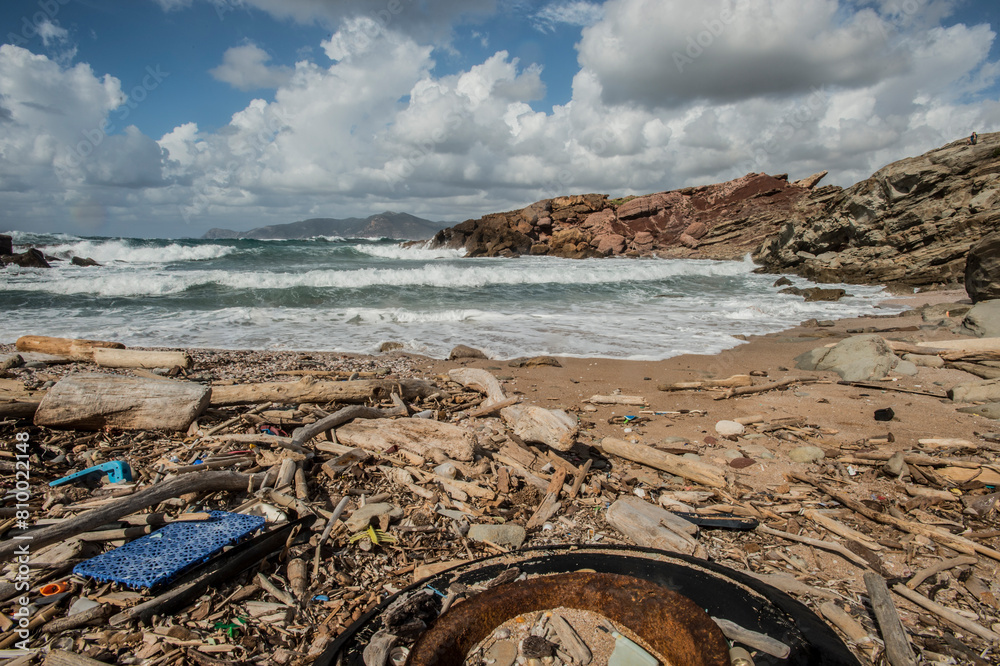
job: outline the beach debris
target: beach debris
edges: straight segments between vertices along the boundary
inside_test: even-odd
[[[173,379],[152,378],[144,368],[117,368],[104,377],[178,385],[255,398],[249,402],[208,406],[184,429],[58,429],[9,419],[1,433],[31,432],[32,483],[45,490],[31,499],[33,596],[48,585],[67,584],[39,612],[32,645],[72,646],[82,657],[118,664],[145,658],[164,664],[229,662],[304,664],[316,659],[355,620],[413,581],[476,559],[556,544],[648,545],[707,558],[760,579],[815,607],[846,637],[865,664],[881,658],[880,619],[858,600],[868,597],[864,572],[885,578],[908,640],[923,654],[943,654],[960,661],[991,646],[1000,609],[992,568],[1000,555],[995,548],[1000,438],[984,433],[920,430],[917,418],[847,439],[815,412],[789,413],[744,396],[818,379],[791,375],[776,382],[760,372],[740,385],[680,395],[670,409],[645,408],[625,420],[615,404],[592,404],[600,418],[580,408],[587,393],[557,409],[544,409],[521,381],[503,383],[487,370],[462,368],[424,379],[405,357],[389,360],[338,358],[332,363],[295,365],[300,354],[272,353],[291,362],[272,365],[244,352],[190,352],[193,365]],[[261,532],[151,590],[71,574],[74,566],[136,539],[151,538],[162,525],[202,525],[216,511],[267,518]],[[65,377],[83,376],[95,366],[91,360],[35,367],[13,366],[0,388],[13,404],[43,401]],[[817,397],[837,390],[878,408],[875,391],[909,392],[892,408],[905,415],[910,400],[940,403],[931,381],[824,383]],[[406,659],[406,650],[437,615],[409,609],[384,631],[396,640],[384,660]],[[557,428],[569,443],[534,441],[507,410],[528,407],[565,416]],[[551,611],[538,630],[555,647],[552,659],[585,663],[583,648],[596,649],[584,631],[575,645]],[[43,485],[118,462],[129,464],[134,478],[119,483]],[[920,356],[993,369],[991,352],[922,347]],[[426,595],[461,608],[470,593],[446,585]],[[304,383],[274,381],[279,373],[300,375],[326,393],[285,392]],[[10,562],[20,533],[8,522],[0,548]],[[494,654],[516,660],[518,643],[498,638]],[[8,614],[16,610],[14,584],[0,582]],[[15,459],[0,459],[0,473],[14,488]],[[920,372],[957,372],[928,364]],[[621,397],[610,386],[593,394]],[[38,374],[55,383],[42,391]]]
[[[211,390],[203,385],[191,382],[89,373],[66,375],[46,392],[34,415],[35,425],[57,429],[94,430],[110,427],[132,430],[159,430],[186,431],[190,425],[208,407]]]
[[[749,374],[744,374],[732,376],[724,379],[679,382],[658,385],[658,390],[666,392],[709,389],[729,389],[748,386],[752,386],[752,378]]]
[[[108,476],[108,483],[120,483],[133,481],[131,469],[126,461],[117,460],[99,464],[60,478],[49,483],[50,488],[87,480],[97,477]]]

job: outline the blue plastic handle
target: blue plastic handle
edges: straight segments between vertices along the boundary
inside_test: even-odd
[[[66,476],[49,483],[52,487],[76,482],[86,477],[93,475],[97,475],[102,476],[107,474],[109,483],[131,482],[133,478],[131,469],[127,462],[118,460],[103,463]]]

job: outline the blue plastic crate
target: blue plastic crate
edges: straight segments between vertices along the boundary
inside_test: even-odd
[[[210,520],[171,523],[150,534],[76,565],[73,573],[91,577],[103,582],[119,582],[133,588],[148,588],[170,580],[191,567],[208,560],[228,545],[235,543],[263,526],[266,521],[263,517],[219,511],[212,511]]]

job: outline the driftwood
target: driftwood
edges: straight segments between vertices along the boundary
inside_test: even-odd
[[[780,659],[785,659],[789,656],[791,649],[788,645],[776,639],[746,628],[726,619],[712,617],[713,621],[718,625],[727,639],[750,647]]]
[[[45,395],[34,416],[35,425],[49,428],[95,430],[109,426],[129,430],[186,430],[209,404],[209,389],[196,383],[88,373],[68,375],[55,384]]]
[[[553,476],[547,488],[546,494],[534,513],[526,524],[526,529],[532,529],[541,526],[561,508],[558,498],[562,488],[563,482],[568,474],[565,468],[559,468]]]
[[[836,543],[789,533],[776,530],[760,523],[756,529],[765,534],[778,537],[805,544],[832,552],[837,554],[856,565],[862,568],[872,568],[872,565],[864,558],[854,553],[840,544]]]
[[[389,398],[393,392],[398,393],[405,399],[425,398],[440,392],[432,383],[417,379],[383,380],[374,379],[336,382],[321,382],[308,376],[296,382],[280,382],[212,387],[211,406],[227,406],[265,402],[288,403],[328,403],[335,402],[360,404]]]
[[[671,384],[662,384],[658,385],[658,390],[668,392],[690,390],[713,389],[732,389],[740,387],[752,386],[752,379],[750,375],[735,375],[724,379],[680,382]]]
[[[18,351],[41,353],[64,357],[77,361],[92,361],[94,349],[126,349],[124,344],[113,342],[41,336],[22,336],[16,341],[15,346]]]
[[[978,558],[970,556],[959,557],[941,561],[916,573],[906,584],[907,589],[914,590],[925,580],[936,574],[958,566],[971,566],[978,563]]]
[[[487,404],[501,402],[507,398],[498,380],[488,371],[474,368],[461,368],[448,371],[449,378],[465,387],[478,391],[487,396],[489,402]]]
[[[605,452],[679,476],[709,487],[723,488],[727,485],[724,473],[718,468],[702,462],[690,460],[643,445],[636,444],[613,438],[606,438],[601,442],[601,447]]]
[[[731,389],[719,396],[715,397],[715,400],[720,400],[742,395],[749,395],[787,387],[793,384],[802,383],[812,383],[818,381],[818,379],[809,377],[787,377],[777,381],[758,385],[748,386],[747,385]]]
[[[147,351],[124,349],[95,348],[92,353],[94,362],[101,367],[114,368],[171,368],[176,366],[186,369],[193,367],[193,362],[190,356],[186,352],[178,351]]]
[[[245,491],[261,482],[263,475],[248,475],[225,471],[207,471],[196,474],[185,475],[147,488],[141,491],[114,501],[100,508],[90,510],[56,524],[30,532],[30,544],[33,549],[83,533],[154,505],[167,499],[179,497],[190,492]],[[6,558],[22,544],[14,538],[0,542],[0,558]]]
[[[702,557],[706,555],[705,549],[692,535],[691,528],[697,533],[697,527],[672,513],[633,496],[625,496],[613,502],[607,511],[606,518],[608,523],[638,545]]]
[[[44,666],[106,666],[106,663],[95,660],[85,656],[61,650],[52,650],[45,656]]]
[[[337,431],[337,439],[344,445],[372,451],[384,452],[394,447],[414,452],[423,457],[429,457],[431,449],[438,448],[451,458],[462,461],[472,461],[474,438],[467,430],[450,424],[424,419],[380,419],[360,420],[341,426]]]
[[[13,401],[11,402],[0,402],[0,419],[32,419],[40,403],[37,402]]]
[[[500,410],[503,419],[516,435],[526,442],[541,443],[560,451],[568,451],[573,447],[578,430],[577,420],[563,410],[550,410],[532,405],[519,404]]]
[[[1000,641],[1000,634],[984,627],[910,589],[903,585],[898,583],[891,589],[896,593],[917,605],[922,607],[963,630],[977,635],[986,640],[993,642]]]
[[[944,341],[931,341],[918,343],[917,346],[921,348],[932,348],[938,350],[946,350],[950,352],[1000,352],[1000,338],[995,337],[991,338],[980,338],[964,339]]]
[[[881,631],[885,646],[886,656],[891,666],[916,666],[916,662],[909,642],[890,595],[884,579],[878,574],[869,572],[864,575],[864,582],[868,592],[872,608]]]
[[[856,643],[870,642],[870,637],[867,630],[855,619],[845,611],[838,604],[831,602],[826,602],[819,606],[819,609],[824,618],[841,630],[850,640]]]
[[[803,510],[802,515],[813,522],[831,532],[846,539],[856,541],[873,551],[881,551],[883,547],[865,535],[834,519],[814,509]]]
[[[376,408],[359,405],[353,405],[345,407],[311,424],[298,428],[293,432],[292,441],[296,446],[300,446],[320,434],[331,430],[343,424],[358,418],[371,419],[389,418],[395,416],[407,416],[407,411],[405,405],[398,401],[398,397],[395,393],[391,395],[396,404],[394,408],[386,409]]]
[[[613,405],[640,406],[644,407],[648,405],[646,399],[640,396],[612,395],[594,395],[585,401],[592,404]]]

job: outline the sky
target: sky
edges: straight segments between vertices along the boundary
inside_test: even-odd
[[[212,226],[240,230],[316,217],[362,217],[390,210],[451,223],[565,194],[599,192],[619,197],[724,181],[751,172],[788,173],[793,180],[827,169],[825,184],[849,186],[889,163],[969,135],[1000,130],[1000,3],[992,0],[322,0],[3,0],[0,21],[0,229],[96,236],[199,237]]]

